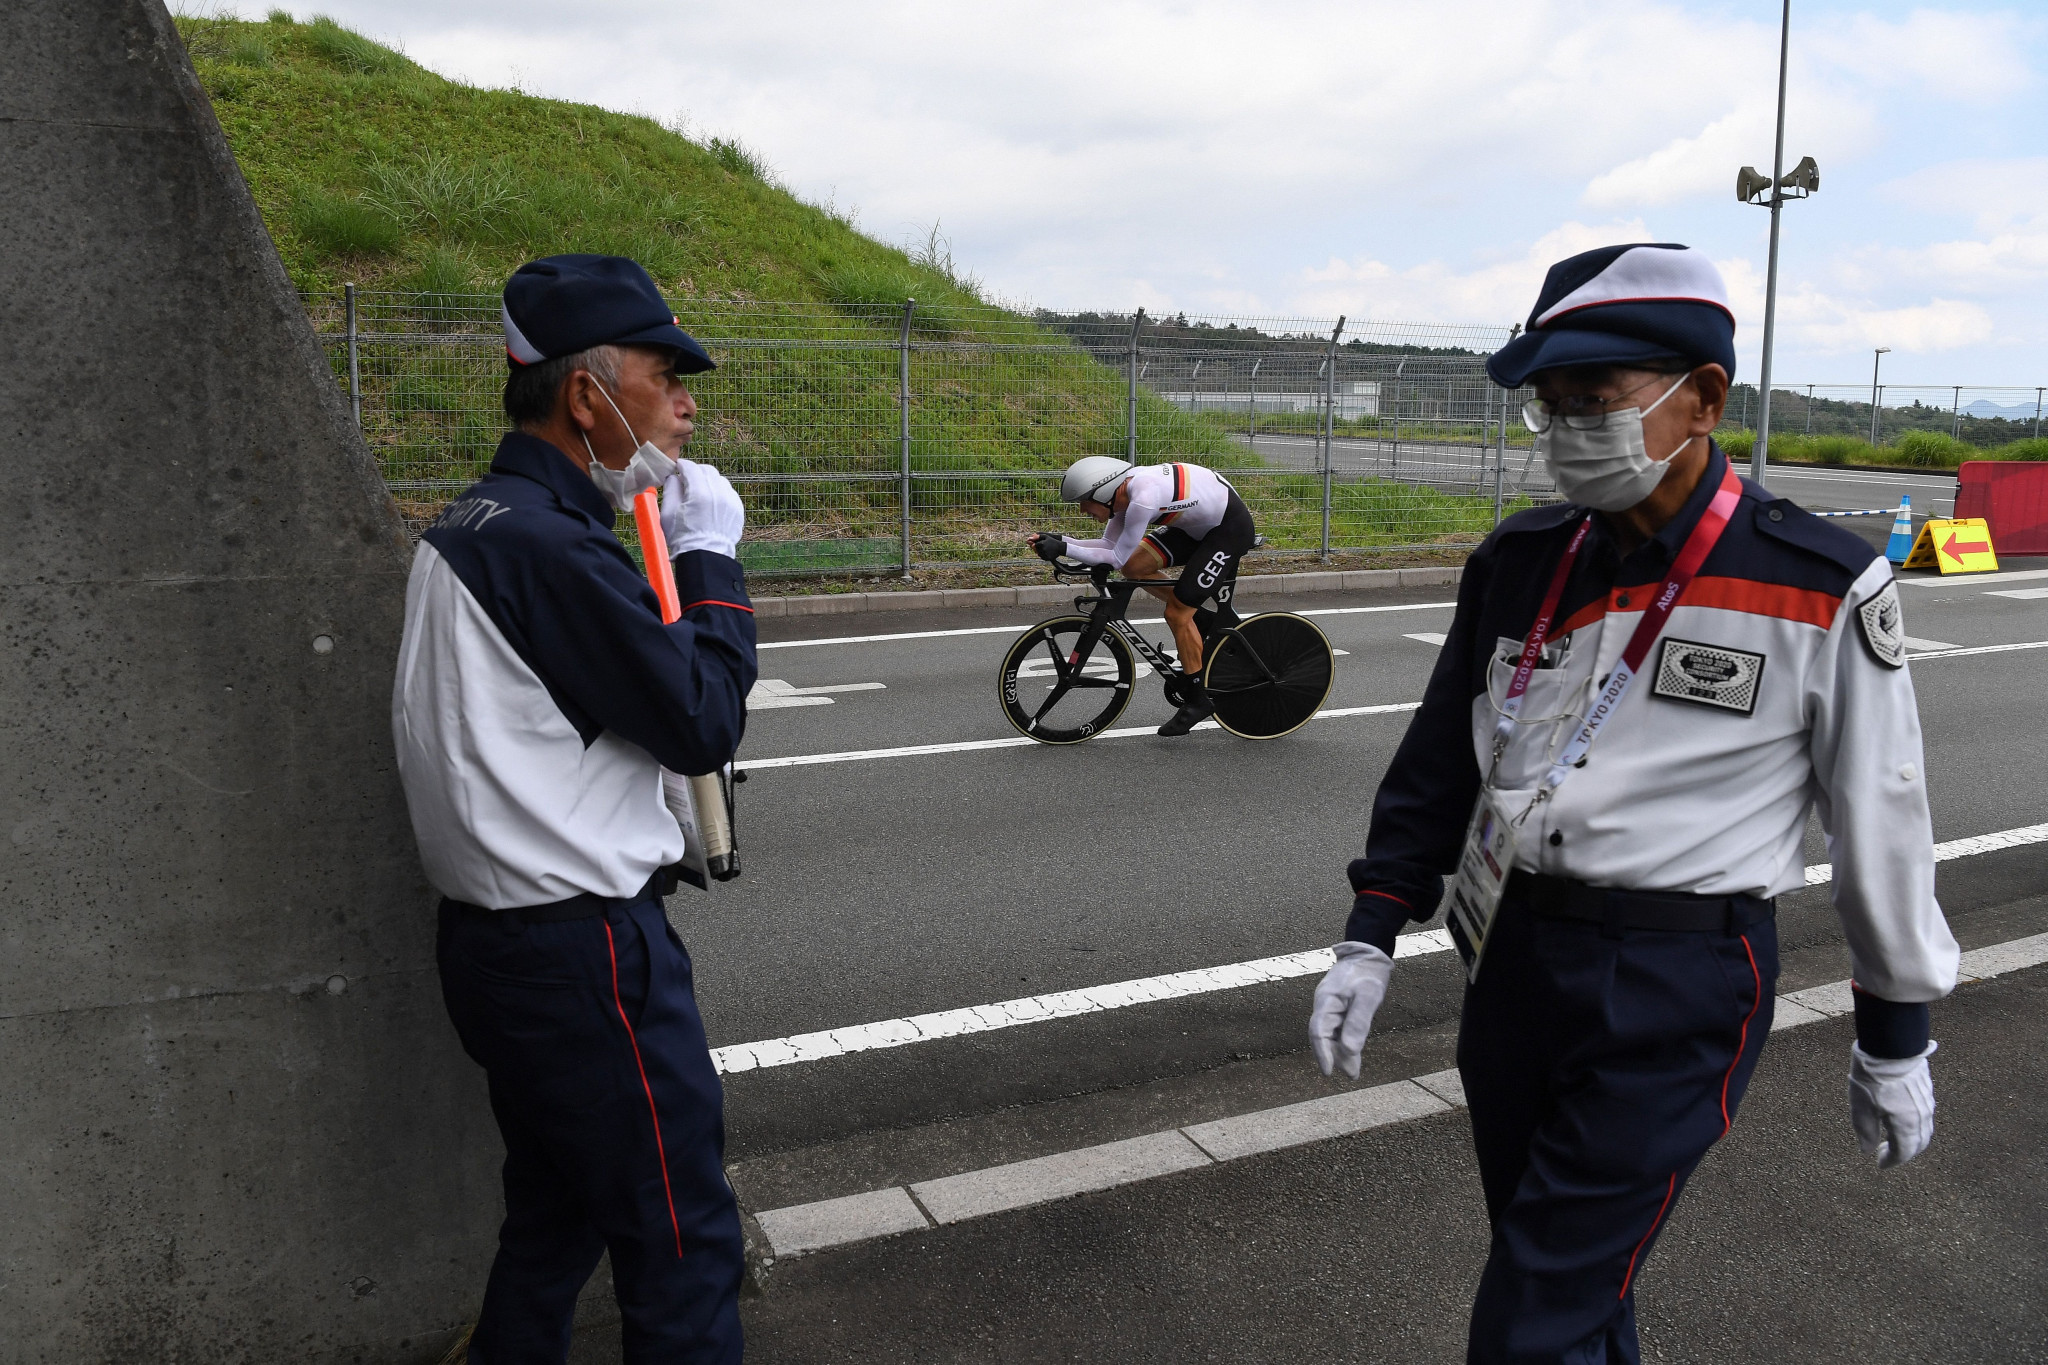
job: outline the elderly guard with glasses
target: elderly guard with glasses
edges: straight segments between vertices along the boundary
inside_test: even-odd
[[[1954,988],[1959,953],[1936,900],[1921,738],[1897,592],[1887,560],[1862,541],[1740,477],[1712,440],[1735,368],[1734,320],[1719,271],[1696,250],[1663,244],[1608,247],[1569,258],[1551,268],[1525,331],[1487,362],[1501,386],[1535,385],[1528,421],[1564,502],[1508,517],[1467,562],[1453,624],[1420,708],[1377,792],[1365,856],[1348,868],[1355,899],[1335,964],[1317,988],[1309,1029],[1319,1065],[1355,1077],[1403,923],[1430,919],[1440,903],[1469,973],[1457,1052],[1493,1239],[1472,1310],[1469,1362],[1637,1362],[1633,1283],[1693,1169],[1732,1123],[1771,1026],[1778,957],[1773,898],[1802,887],[1807,811],[1818,809],[1833,867],[1831,890],[1854,959],[1854,1025],[1848,1084],[1853,1134],[1882,1167],[1910,1161],[1932,1138],[1929,1004]]]

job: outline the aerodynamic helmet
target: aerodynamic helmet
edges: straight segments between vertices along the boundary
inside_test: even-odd
[[[1112,456],[1090,456],[1081,458],[1070,465],[1062,479],[1060,496],[1064,502],[1072,503],[1088,500],[1109,505],[1119,487],[1136,469],[1130,462]]]

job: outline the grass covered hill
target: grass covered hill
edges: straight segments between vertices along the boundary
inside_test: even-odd
[[[675,297],[898,304],[909,294],[936,305],[981,303],[971,284],[859,233],[848,217],[801,202],[775,184],[760,160],[739,144],[716,139],[700,144],[648,118],[456,83],[324,18],[299,23],[275,10],[267,22],[184,18],[178,27],[294,282],[306,290],[328,290],[343,284],[444,293],[494,291],[523,260],[557,252],[592,251],[633,256]]]
[[[991,303],[953,263],[938,233],[910,252],[863,235],[850,214],[800,201],[744,146],[628,114],[454,82],[330,20],[272,11],[267,21],[183,17],[178,27],[286,266],[329,335],[339,327],[334,291],[357,284],[369,334],[361,352],[363,427],[408,520],[418,527],[486,465],[504,424],[497,405],[503,370],[495,294],[520,262],[572,250],[627,255],[643,263],[721,366],[691,384],[704,413],[692,455],[715,462],[747,487],[749,568],[799,570],[890,564],[900,552],[902,438],[897,349],[904,300],[915,297],[910,409],[914,558],[923,563],[1016,557],[1026,528],[1086,525],[1054,500],[1051,473],[1079,455],[1123,451],[1127,438],[1126,376],[1063,329]],[[1490,504],[1391,485],[1383,497],[1356,497],[1332,519],[1336,544],[1359,546],[1470,538],[1490,524]],[[1138,453],[1249,470],[1262,462],[1231,436],[1140,389],[1137,418]],[[1320,480],[1275,474],[1245,489],[1279,544],[1320,539]]]

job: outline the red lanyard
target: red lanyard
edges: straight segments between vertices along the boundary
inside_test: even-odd
[[[1613,715],[1675,607],[1724,532],[1741,498],[1741,484],[1731,465],[1725,464],[1722,481],[1645,611],[1601,693],[1570,740],[1560,752],[1538,790],[1539,801],[1556,789],[1585,755],[1600,730]],[[1557,566],[1502,703],[1494,744],[1495,763],[1505,750],[1571,570],[1590,528],[1590,514],[1577,529]]]

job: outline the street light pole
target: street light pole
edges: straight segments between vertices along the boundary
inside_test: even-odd
[[[1872,416],[1870,444],[1875,448],[1879,440],[1879,387],[1878,380],[1881,357],[1892,348],[1878,346],[1874,351],[1872,389]]]
[[[1764,481],[1770,428],[1771,400],[1770,384],[1773,353],[1779,253],[1780,214],[1783,201],[1785,126],[1790,0],[1784,0],[1781,25],[1780,77],[1778,88],[1776,132],[1771,193],[1766,305],[1759,383],[1760,401],[1758,428],[1753,448],[1751,477],[1759,483]]]

